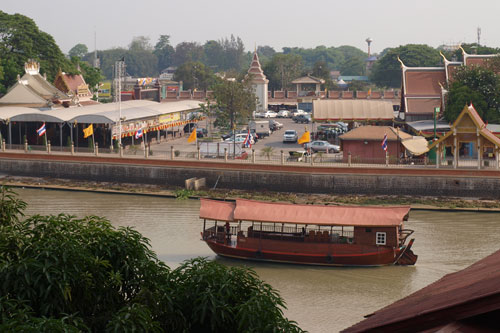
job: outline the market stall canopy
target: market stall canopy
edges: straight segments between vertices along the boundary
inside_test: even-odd
[[[368,227],[381,226],[399,226],[407,217],[411,207],[405,206],[397,207],[345,206],[305,205],[283,203],[265,202],[242,199],[238,199],[232,207],[230,203],[206,199],[201,199],[200,218],[204,218],[223,221],[248,221],[278,223],[303,224],[337,226],[364,226]]]
[[[412,155],[417,156],[421,155],[429,151],[428,144],[427,140],[423,137],[419,136],[415,136],[410,139],[403,140],[402,143],[403,145]]]
[[[392,120],[394,116],[393,106],[391,101],[377,100],[313,100],[313,119],[316,121],[337,121],[346,120],[361,121]]]
[[[120,114],[119,103],[106,103],[80,107],[75,107],[44,111],[33,108],[23,107],[0,107],[0,121],[40,122],[57,123],[70,122],[104,124],[117,122]],[[133,100],[121,102],[121,114],[124,119],[128,121],[149,118],[171,113],[185,111],[196,110],[200,108],[200,101],[187,100],[164,103],[160,103],[146,100]]]

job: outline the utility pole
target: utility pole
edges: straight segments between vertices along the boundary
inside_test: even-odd
[[[117,81],[117,85],[118,89],[117,88],[118,105],[119,109],[118,130],[118,136],[119,150],[122,145],[122,123],[121,125],[122,119],[121,97],[121,82],[124,71],[125,66],[124,57],[120,60],[115,62],[115,77]]]

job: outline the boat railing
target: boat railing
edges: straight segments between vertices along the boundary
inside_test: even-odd
[[[399,236],[399,240],[400,244],[398,245],[403,246],[406,242],[407,238],[414,233],[414,230],[408,229],[403,229],[402,231],[401,229]]]
[[[292,227],[278,228],[281,229],[270,227],[263,227],[260,231],[260,226],[255,229],[249,226],[248,231],[240,230],[238,234],[241,237],[257,238],[274,240],[278,240],[299,242],[322,243],[352,243],[353,241],[354,231],[349,231],[335,230],[331,231],[325,230],[308,230]]]

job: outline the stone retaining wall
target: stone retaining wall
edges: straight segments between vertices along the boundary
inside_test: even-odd
[[[438,170],[430,170],[426,173],[416,169],[414,174],[403,173],[398,169],[344,169],[336,172],[332,169],[304,168],[271,168],[267,166],[254,165],[250,168],[243,165],[214,163],[208,168],[209,163],[177,163],[182,165],[170,165],[165,161],[136,162],[115,160],[97,163],[91,158],[75,161],[46,159],[28,159],[24,158],[1,158],[0,163],[0,172],[11,175],[38,177],[47,177],[91,181],[122,182],[144,184],[171,185],[184,187],[186,178],[206,178],[207,187],[212,188],[217,182],[217,188],[312,193],[387,195],[414,195],[437,196],[470,197],[500,199],[500,179],[498,172],[484,173],[443,174]]]

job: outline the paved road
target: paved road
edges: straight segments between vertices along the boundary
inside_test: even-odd
[[[310,131],[312,130],[313,126],[312,124],[297,124],[290,119],[286,118],[276,118],[276,120],[284,125],[282,129],[274,132],[268,137],[259,140],[252,148],[258,151],[265,147],[272,147],[276,155],[282,150],[286,152],[297,150],[302,150],[302,146],[298,144],[288,143],[283,143],[283,135],[286,130],[293,129],[297,131],[300,137],[304,132],[306,128]],[[169,151],[171,146],[174,146],[174,149],[178,150],[191,152],[196,150],[196,143],[187,143],[187,136],[182,138],[172,139],[166,142],[164,141],[159,144],[154,144],[150,147],[154,150],[163,151]],[[205,123],[200,124],[203,128]]]

